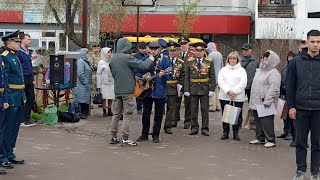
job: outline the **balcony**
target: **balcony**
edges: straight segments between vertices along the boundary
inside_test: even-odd
[[[294,6],[291,4],[269,4],[265,5],[258,5],[258,17],[261,18],[295,18],[294,10]]]

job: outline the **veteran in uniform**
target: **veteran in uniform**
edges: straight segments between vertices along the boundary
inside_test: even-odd
[[[172,134],[172,129],[171,131],[172,124],[177,124],[176,113],[180,111],[180,106],[178,108],[178,104],[180,105],[181,101],[182,97],[182,93],[180,90],[178,93],[177,85],[178,87],[182,87],[183,83],[183,79],[184,73],[183,67],[184,61],[181,59],[177,58],[178,53],[178,48],[181,47],[178,43],[173,41],[169,41],[167,44],[168,49],[169,53],[169,57],[173,71],[173,79],[167,81],[167,111],[165,120],[164,129],[165,133],[170,134]]]
[[[7,93],[8,88],[5,77],[3,67],[3,63],[1,55],[0,57],[0,147],[3,145],[2,144],[3,140],[4,130],[2,127],[3,122],[4,124],[5,118],[5,110],[9,107]],[[0,170],[0,175],[6,174],[7,173],[5,170],[1,169]],[[2,152],[1,148],[0,149],[0,154],[2,154]]]
[[[91,50],[89,54],[89,62],[91,63],[93,70],[92,76],[93,86],[91,97],[95,97],[93,96],[97,93],[96,89],[97,85],[97,75],[96,77],[98,64],[100,62],[101,58],[101,52],[100,54],[101,48],[99,44],[94,44],[91,49]]]
[[[195,52],[190,50],[190,40],[187,38],[182,37],[180,38],[179,38],[178,42],[181,46],[181,51],[178,55],[178,58],[183,60],[184,62],[189,61],[187,60],[195,55]],[[189,129],[191,124],[191,116],[190,101],[190,97],[184,96],[185,114],[184,129]],[[176,121],[173,121],[172,126],[172,127],[176,127],[177,125],[177,121],[180,121],[180,108],[182,99],[183,98],[177,100],[177,102]]]
[[[1,131],[3,131],[3,140],[0,145],[0,166],[6,168],[11,169],[15,166],[12,164],[24,164],[24,160],[18,160],[13,152],[13,150],[15,147],[19,129],[21,123],[23,119],[23,105],[25,104],[26,100],[24,89],[24,84],[21,64],[15,54],[19,50],[21,41],[18,36],[19,30],[14,32],[6,35],[2,37],[2,41],[4,41],[5,45],[4,51],[0,55],[3,62],[4,76],[8,84],[8,88],[7,93],[9,107],[5,111],[5,119],[1,127]]]
[[[209,136],[209,97],[212,97],[214,95],[215,85],[216,87],[214,67],[212,60],[207,59],[204,57],[205,53],[205,48],[208,46],[204,43],[200,42],[193,45],[195,47],[196,53],[195,57],[190,57],[187,62],[185,62],[184,71],[185,69],[184,88],[184,95],[188,97],[190,96],[191,118],[191,131],[188,135],[193,135],[198,134],[199,129],[198,118],[198,113],[199,101],[200,101],[202,120],[202,124],[201,129],[203,136]]]

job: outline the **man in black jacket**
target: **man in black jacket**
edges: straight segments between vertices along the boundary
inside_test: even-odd
[[[319,121],[320,113],[320,56],[319,52],[320,48],[320,31],[316,30],[310,30],[307,35],[307,51],[302,51],[301,55],[293,58],[289,64],[287,72],[286,88],[286,92],[290,118],[296,120],[296,157],[297,171],[294,180],[304,179],[305,174],[307,167],[306,156],[307,158],[307,144],[309,131],[311,130],[311,180],[317,180],[319,175],[320,157],[320,119]]]

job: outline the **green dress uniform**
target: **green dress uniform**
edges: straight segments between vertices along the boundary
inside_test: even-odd
[[[168,80],[167,83],[167,110],[165,122],[164,127],[165,132],[169,134],[172,134],[171,128],[173,124],[177,124],[176,113],[180,111],[180,105],[182,97],[180,96],[180,92],[177,91],[177,86],[178,84],[182,86],[183,84],[184,70],[183,66],[184,62],[183,60],[176,57],[171,57],[169,58],[172,64],[171,66],[174,71],[173,78],[172,80]],[[169,49],[170,52],[170,46],[168,49]]]
[[[201,106],[202,124],[201,128],[202,134],[208,136],[209,128],[209,114],[208,110],[209,106],[209,91],[214,92],[216,84],[215,80],[215,76],[214,67],[212,60],[206,59],[204,57],[200,58],[190,57],[186,63],[185,61],[185,70],[184,87],[184,91],[190,93],[191,120],[191,131],[190,135],[198,134],[199,129],[198,118],[198,114],[199,100]],[[202,45],[201,49],[204,48]]]
[[[3,61],[4,67],[4,74],[6,79],[8,83],[8,91],[7,91],[9,107],[5,112],[5,120],[1,128],[5,128],[4,129],[3,141],[1,145],[0,163],[3,165],[3,163],[10,164],[9,162],[16,162],[16,157],[13,151],[15,147],[19,129],[21,123],[23,119],[23,106],[26,99],[24,89],[24,84],[21,63],[15,55],[15,51],[5,47],[5,52],[1,53],[1,57]],[[22,161],[18,163],[23,163]]]
[[[184,125],[184,129],[189,129],[191,124],[191,114],[190,101],[190,97],[184,96],[185,115]],[[188,59],[193,57],[195,54],[195,52],[190,49],[188,49],[188,51],[179,53],[178,58],[183,60],[184,62],[188,61]],[[177,121],[180,121],[180,110],[182,99],[183,98],[178,98],[176,103],[177,103],[176,119],[177,120],[173,122],[172,126],[175,127],[177,126]],[[180,37],[178,41],[179,45],[181,43],[188,43],[191,41],[187,38]]]

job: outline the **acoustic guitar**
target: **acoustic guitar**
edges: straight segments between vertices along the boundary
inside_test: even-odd
[[[136,77],[135,80],[135,87],[133,95],[137,98],[142,99],[150,92],[154,89],[154,81],[153,81],[158,75],[159,77],[159,73],[156,74],[152,76],[151,75],[149,72],[142,76],[142,78]],[[173,68],[169,67],[164,70],[165,75],[166,74],[171,73],[172,69]]]

